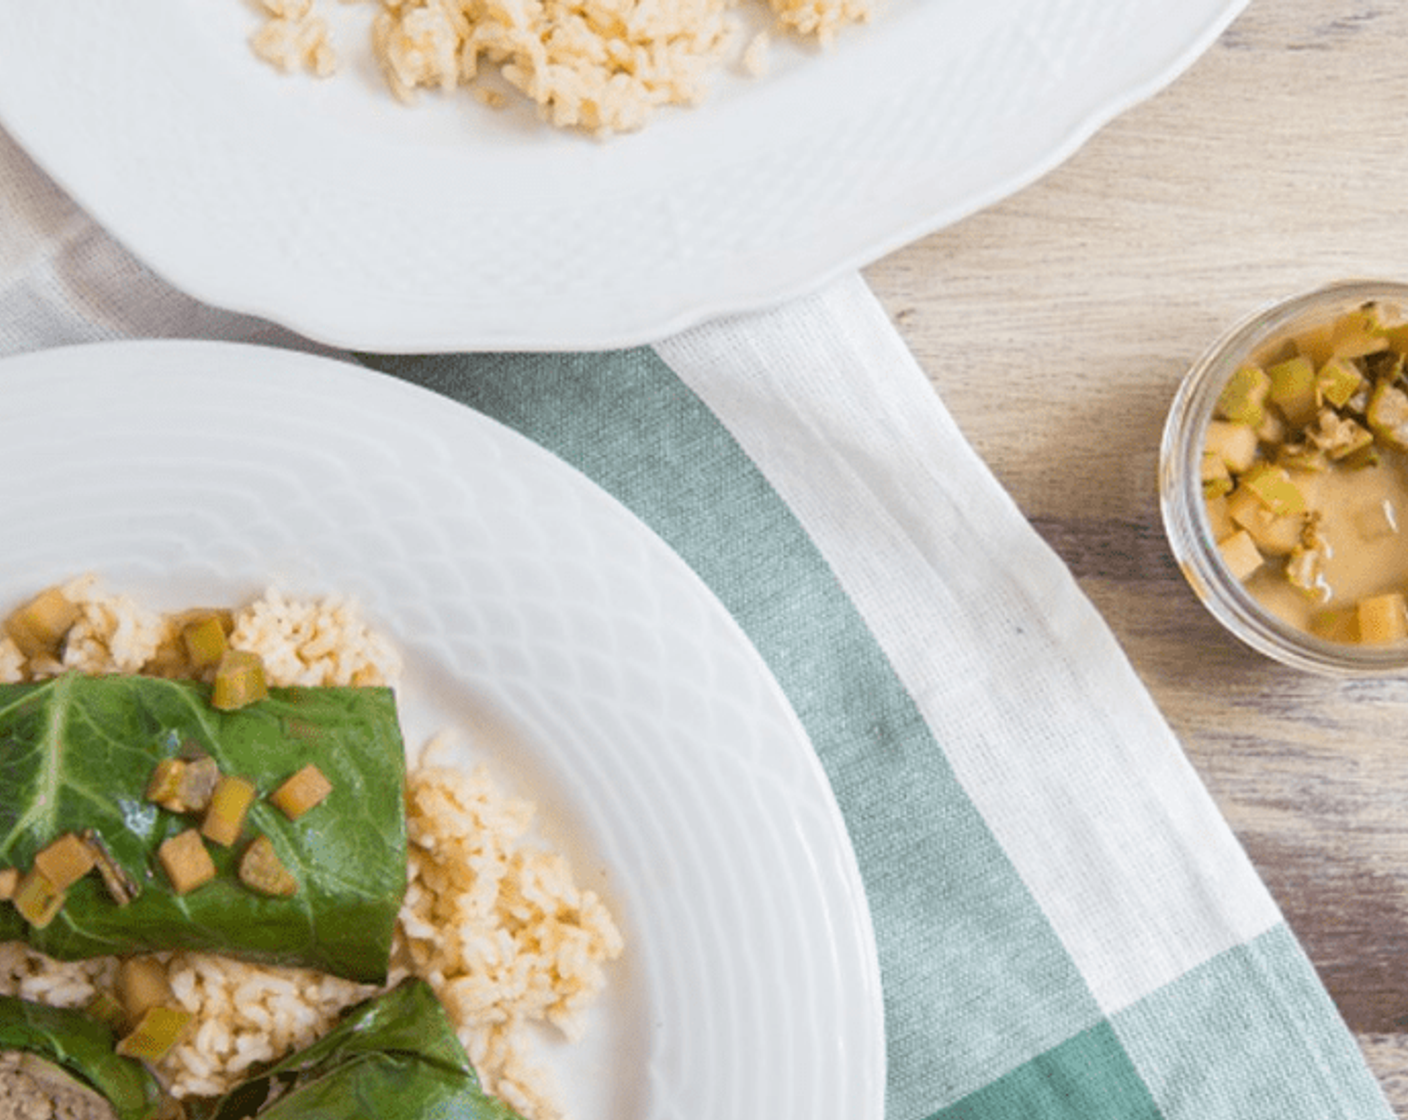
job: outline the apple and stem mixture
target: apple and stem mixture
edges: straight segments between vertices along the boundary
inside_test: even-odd
[[[1268,610],[1290,624],[1330,641],[1388,645],[1408,639],[1408,541],[1403,522],[1408,515],[1408,324],[1384,304],[1368,303],[1312,328],[1269,342],[1236,370],[1222,390],[1205,438],[1201,475],[1209,522],[1225,565]]]

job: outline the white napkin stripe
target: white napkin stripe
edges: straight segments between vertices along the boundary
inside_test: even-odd
[[[1113,1013],[1281,921],[1279,911],[1106,626],[1060,561],[1036,534],[967,443],[863,282],[854,275],[779,311],[743,316],[690,331],[656,346],[663,359],[711,408],[801,520],[915,700],[963,785],[1085,977],[1103,1011]]]

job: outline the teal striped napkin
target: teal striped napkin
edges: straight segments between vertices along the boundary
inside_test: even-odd
[[[551,449],[629,506],[700,574],[755,642],[802,720],[837,794],[864,876],[882,967],[889,1062],[886,1120],[1294,1120],[1389,1117],[1390,1112],[1316,974],[1102,620],[968,446],[863,283],[853,277],[788,307],[700,327],[652,348],[578,355],[361,356],[360,361],[483,411]],[[322,349],[273,325],[207,308],[174,291],[106,237],[0,133],[0,355],[93,339],[157,335],[214,338]]]
[[[363,362],[478,408],[551,449],[625,503],[692,565],[744,627],[793,703],[830,777],[857,853],[873,915],[885,993],[888,1070],[887,1120],[1153,1120],[1235,1120],[1389,1116],[1386,1103],[1304,954],[1101,618],[971,450],[863,283],[856,277],[780,310],[705,326],[651,348],[588,355],[362,356]]]

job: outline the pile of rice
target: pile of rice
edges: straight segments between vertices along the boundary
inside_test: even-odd
[[[468,89],[489,105],[503,104],[503,93],[481,80],[492,74],[535,104],[541,116],[556,127],[582,129],[599,135],[638,130],[664,105],[694,106],[706,96],[711,75],[735,56],[754,75],[762,71],[772,32],[762,31],[744,44],[737,0],[374,0],[378,7],[371,26],[371,48],[393,94],[409,101],[418,89]],[[284,70],[305,69],[322,77],[333,73],[338,63],[327,22],[312,0],[261,0],[266,18],[250,40],[257,55]],[[776,30],[828,45],[845,26],[872,18],[871,0],[767,0]]]
[[[469,774],[433,761],[442,743],[431,743],[408,774],[409,888],[399,919],[388,988],[414,974],[437,990],[487,1091],[499,1096],[530,1120],[553,1120],[564,1115],[551,1077],[532,1060],[533,1034],[543,1023],[575,1041],[582,1033],[585,1011],[606,985],[605,964],[623,951],[621,934],[598,895],[577,887],[563,857],[530,840],[535,806],[503,794],[482,767]],[[206,953],[161,953],[175,995],[194,1018],[188,1037],[156,1069],[174,1096],[212,1096],[226,1091],[252,1067],[306,1046],[328,1030],[347,1007],[382,990],[306,969],[258,966]],[[402,667],[395,649],[366,627],[353,603],[338,599],[295,602],[273,591],[237,612],[230,644],[262,654],[270,682],[277,685],[395,685]],[[0,638],[0,680],[13,682],[74,670],[92,673],[136,673],[173,630],[172,618],[144,608],[127,596],[105,593],[90,575],[63,585],[64,594],[83,610],[58,662],[28,663],[8,637]],[[118,958],[59,963],[12,941],[0,944],[0,992],[60,1007],[81,1007],[115,986]]]

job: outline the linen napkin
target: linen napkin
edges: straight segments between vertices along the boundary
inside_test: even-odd
[[[588,354],[341,355],[477,408],[547,447],[626,504],[698,572],[758,647],[802,721],[836,793],[862,871],[883,973],[888,1062],[886,1120],[1365,1119],[1391,1113],[1312,967],[1101,618],[968,445],[860,278],[852,276],[796,303],[695,328],[652,347]],[[0,357],[47,346],[125,337],[215,338],[327,351],[275,325],[206,307],[167,286],[96,226],[0,132]]]

